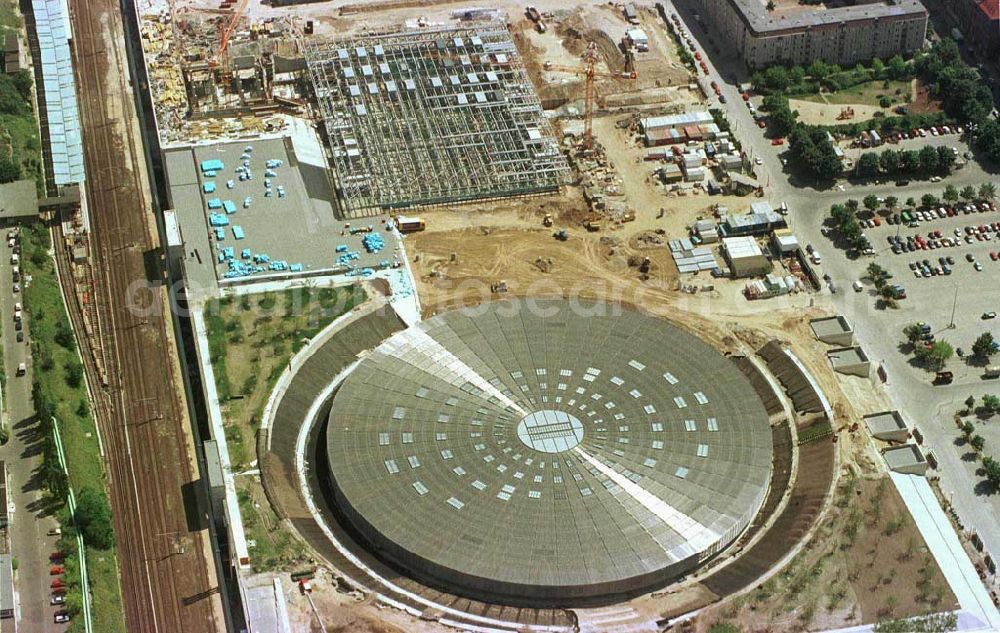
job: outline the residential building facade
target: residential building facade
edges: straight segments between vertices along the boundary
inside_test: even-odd
[[[967,42],[982,53],[995,56],[1000,55],[1000,0],[956,0],[949,7],[957,19]]]
[[[817,59],[846,66],[876,58],[889,58],[897,54],[909,55],[921,50],[925,41],[928,13],[919,0],[861,0],[855,5],[830,8],[824,6],[779,8],[769,12],[763,0],[702,0],[704,15],[720,36],[738,50],[749,68],[756,69],[780,63],[805,65]]]

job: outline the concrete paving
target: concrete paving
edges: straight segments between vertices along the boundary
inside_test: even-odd
[[[710,106],[725,108],[735,134],[751,157],[760,157],[762,164],[754,166],[772,204],[786,202],[791,210],[790,224],[802,244],[811,243],[825,251],[820,273],[828,273],[843,291],[830,297],[835,308],[855,325],[856,337],[876,366],[882,364],[888,375],[887,388],[895,406],[913,424],[920,429],[939,462],[941,488],[948,494],[964,526],[977,530],[989,552],[1000,557],[1000,495],[990,489],[976,473],[977,463],[962,456],[969,450],[955,441],[958,434],[951,417],[970,393],[980,394],[984,390],[977,376],[966,375],[957,360],[947,367],[957,373],[953,385],[932,388],[927,371],[913,366],[897,347],[902,337],[901,327],[912,320],[925,320],[941,326],[949,324],[954,294],[954,279],[965,278],[956,271],[968,266],[961,248],[921,252],[920,260],[949,254],[956,258],[955,276],[922,280],[899,276],[911,297],[898,312],[876,311],[874,299],[866,293],[855,293],[849,289],[852,281],[859,278],[870,259],[850,260],[820,232],[831,205],[852,198],[859,200],[869,194],[919,199],[926,192],[939,197],[948,183],[958,188],[990,181],[1000,184],[1000,178],[973,161],[941,182],[914,181],[908,187],[895,187],[893,183],[844,184],[821,191],[806,183],[797,182],[783,167],[780,155],[788,146],[773,147],[755,124],[736,86],[750,77],[739,58],[725,46],[720,46],[721,54],[715,52],[709,38],[719,39],[706,32],[692,17],[699,11],[691,0],[664,3],[668,15],[676,12],[695,41],[709,68],[709,76],[698,74],[709,95],[708,82],[715,79],[728,102],[722,106],[713,94]],[[964,292],[960,289],[955,333],[948,332],[947,338],[969,349],[973,332],[980,332],[979,314],[1000,304],[994,292],[983,292],[996,284],[990,264],[1000,273],[1000,264],[986,259],[984,273],[963,282]],[[920,138],[923,144],[947,144],[965,151],[957,136]],[[884,237],[888,234],[884,228],[871,237],[876,248],[886,244]],[[974,217],[985,222],[989,215],[954,218],[957,224]]]
[[[12,250],[6,246],[7,227],[2,230],[5,243],[0,261],[0,312],[4,365],[7,378],[4,402],[11,432],[9,442],[0,448],[0,457],[7,463],[9,500],[11,507],[10,532],[13,555],[19,562],[15,583],[18,605],[18,630],[45,633],[65,630],[66,624],[54,624],[53,615],[60,607],[50,606],[49,554],[56,549],[56,537],[48,535],[49,530],[58,526],[51,506],[44,501],[41,471],[43,440],[31,400],[32,367],[30,360],[30,326],[25,312],[24,342],[17,343],[13,316],[15,302],[23,302],[22,293],[13,293],[10,257]],[[28,366],[25,376],[16,376],[17,365],[22,362]]]

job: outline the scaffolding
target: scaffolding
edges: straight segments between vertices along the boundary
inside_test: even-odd
[[[437,29],[355,37],[307,46],[306,59],[330,145],[338,195],[343,212],[351,217],[375,214],[381,210],[544,193],[557,190],[568,176],[568,168],[509,33],[503,22],[489,22],[466,29]]]

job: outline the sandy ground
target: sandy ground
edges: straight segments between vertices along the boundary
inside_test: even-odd
[[[876,112],[891,113],[891,107],[884,109],[876,106],[857,104],[827,104],[795,99],[789,99],[790,108],[799,113],[799,121],[807,124],[830,125],[841,123],[849,123],[873,119]],[[837,117],[842,110],[849,107],[853,108],[855,113],[854,117],[838,121]]]

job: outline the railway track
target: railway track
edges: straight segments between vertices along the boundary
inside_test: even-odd
[[[86,370],[93,390],[93,407],[103,442],[117,541],[127,631],[163,633],[221,630],[214,564],[205,543],[206,530],[189,530],[183,487],[197,477],[188,458],[184,406],[179,396],[170,348],[169,317],[162,309],[165,289],[157,285],[150,291],[133,292],[147,277],[147,254],[158,249],[158,238],[150,215],[149,194],[143,178],[145,168],[123,46],[124,35],[120,5],[114,0],[69,0],[87,174],[86,192],[91,226],[91,257],[94,283],[90,294],[96,319],[93,337],[85,337],[83,308],[77,297],[69,256],[61,230],[57,230],[56,256],[73,325],[81,340]]]

